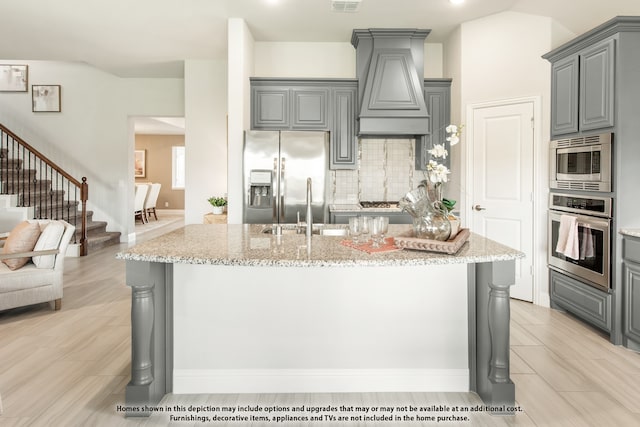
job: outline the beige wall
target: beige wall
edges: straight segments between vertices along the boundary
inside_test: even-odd
[[[162,185],[156,205],[158,209],[185,209],[184,196],[184,190],[172,190],[172,146],[184,146],[184,135],[151,135],[135,134],[135,150],[146,150],[146,178],[136,178],[136,183],[151,182],[156,182]]]

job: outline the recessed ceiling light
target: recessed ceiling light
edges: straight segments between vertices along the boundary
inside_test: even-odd
[[[449,0],[449,2],[455,5],[458,5],[464,3],[464,0]]]

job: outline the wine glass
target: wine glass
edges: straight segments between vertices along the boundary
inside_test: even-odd
[[[372,218],[373,217],[367,216],[364,216],[360,217],[361,228],[362,238],[361,243],[366,243],[369,241],[370,235],[369,237]]]
[[[376,217],[376,220],[380,222],[380,226],[381,230],[380,232],[381,236],[381,242],[383,245],[386,244],[385,237],[387,235],[388,231],[389,217],[385,216],[378,216],[380,217]]]
[[[360,218],[356,216],[349,218],[349,229],[351,238],[354,245],[358,245],[360,236],[362,233],[362,228]]]
[[[382,217],[374,217],[371,222],[370,226],[372,241],[372,248],[380,248],[380,243],[382,239],[381,232],[382,234]]]

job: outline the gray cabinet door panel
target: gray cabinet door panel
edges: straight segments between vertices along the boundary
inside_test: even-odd
[[[252,124],[252,129],[289,129],[290,125],[289,114],[289,90],[285,88],[271,88],[261,87],[252,89],[252,112],[251,116]]]
[[[640,344],[640,264],[626,262],[623,264],[624,274],[624,292],[623,327],[625,336]]]
[[[550,269],[550,292],[552,307],[555,305],[562,307],[574,314],[590,323],[607,331],[611,331],[612,320],[611,315],[611,297],[608,293],[603,292],[569,277]]]
[[[572,56],[553,64],[552,69],[551,104],[551,132],[552,136],[578,132],[578,79],[579,63],[578,56]]]
[[[293,116],[292,129],[302,129],[325,130],[329,130],[329,89],[325,88],[312,89],[300,88],[293,88],[291,91],[292,98]]]
[[[582,52],[580,59],[580,130],[587,130],[599,129],[614,126],[614,57],[615,39],[610,39]]]
[[[436,144],[443,144],[450,154],[450,145],[447,140],[446,128],[450,123],[450,87],[451,81],[447,79],[443,80],[424,80],[424,96],[430,118],[428,130],[429,134],[416,137],[415,163],[415,170],[426,170],[426,166],[430,158],[428,151]],[[443,162],[448,168],[450,165],[450,155]]]
[[[333,131],[331,135],[331,152],[330,169],[355,169],[357,166],[357,140],[355,135],[356,99],[356,87],[352,88],[346,88],[334,89],[333,94]]]

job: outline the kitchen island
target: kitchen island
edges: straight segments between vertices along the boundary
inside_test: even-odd
[[[132,372],[126,395],[126,406],[154,405],[167,393],[277,393],[381,391],[475,391],[495,413],[512,413],[515,399],[515,388],[509,377],[509,287],[515,282],[515,262],[524,254],[473,233],[455,255],[421,251],[401,250],[370,254],[341,244],[345,236],[290,234],[265,234],[262,225],[190,225],[117,254],[126,262],[127,283],[132,289]],[[389,236],[405,234],[411,227],[395,224],[389,227]]]

